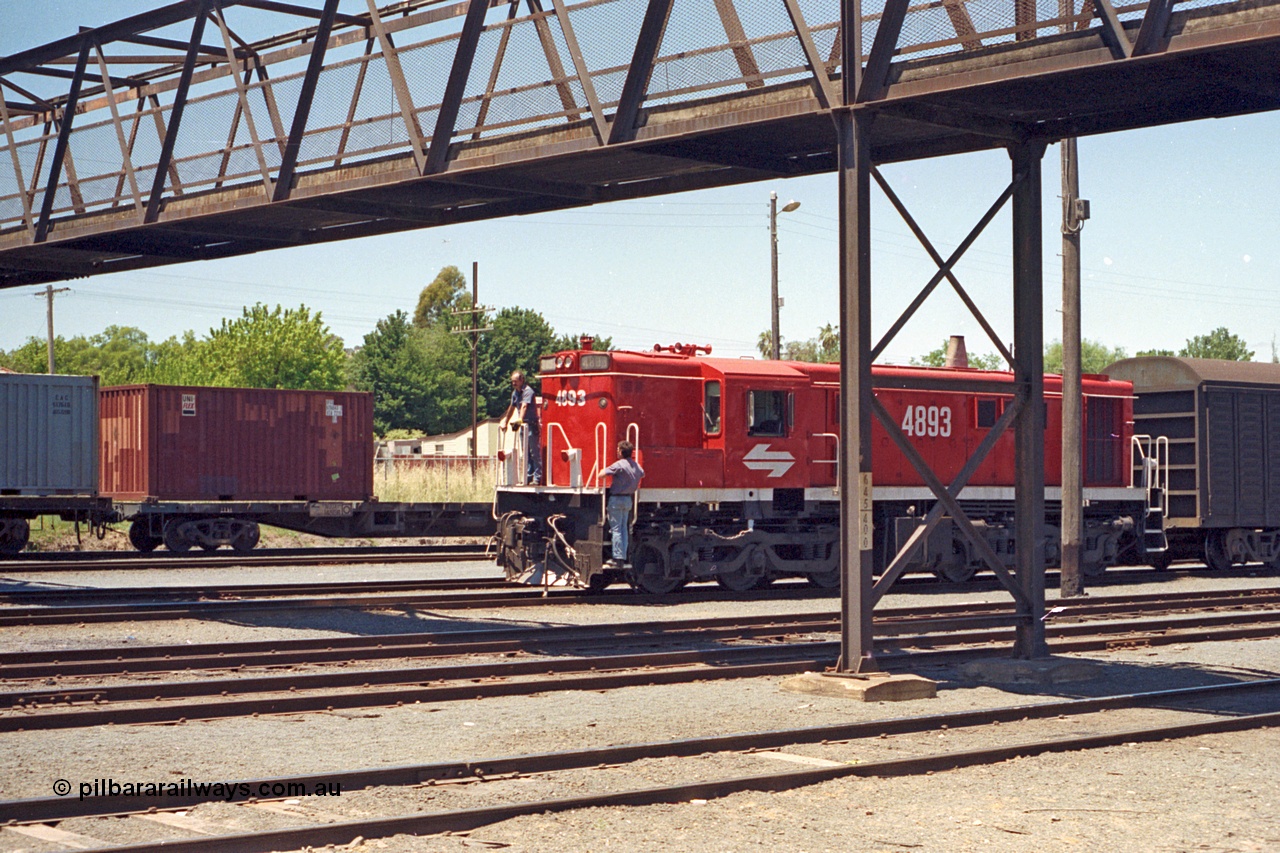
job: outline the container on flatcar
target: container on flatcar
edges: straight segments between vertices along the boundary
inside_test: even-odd
[[[0,373],[0,496],[96,495],[98,490],[98,377],[84,376]]]
[[[101,390],[101,492],[119,501],[364,501],[373,495],[373,459],[372,394],[322,391],[138,385],[107,388]]]

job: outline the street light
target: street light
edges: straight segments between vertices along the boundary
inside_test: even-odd
[[[779,211],[777,207],[777,192],[770,192],[770,201],[771,263],[771,283],[772,357],[774,361],[780,359],[780,344],[779,311],[781,303],[778,292],[777,218]],[[785,204],[780,212],[785,213],[792,212],[800,207],[800,202],[792,200]]]

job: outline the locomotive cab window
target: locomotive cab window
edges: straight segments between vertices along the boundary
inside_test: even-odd
[[[705,382],[704,389],[704,402],[703,406],[704,420],[704,429],[706,434],[711,435],[719,434],[721,430],[721,383],[717,380]]]
[[[976,400],[975,415],[975,426],[979,428],[988,429],[992,428],[997,421],[1001,410],[1000,400],[993,398]]]
[[[787,409],[787,394],[783,391],[748,391],[748,412],[749,416],[748,435],[777,437],[786,436]]]

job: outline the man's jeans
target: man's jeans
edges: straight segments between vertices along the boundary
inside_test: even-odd
[[[625,562],[627,557],[629,544],[629,517],[633,502],[633,497],[629,495],[610,495],[607,502],[607,511],[612,539],[612,559],[621,562]]]

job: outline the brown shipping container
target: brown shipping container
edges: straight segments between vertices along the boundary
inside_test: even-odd
[[[372,395],[368,393],[143,385],[106,388],[101,390],[101,494],[123,501],[165,500],[174,501],[232,500],[236,501],[365,500],[372,496],[373,472]]]

